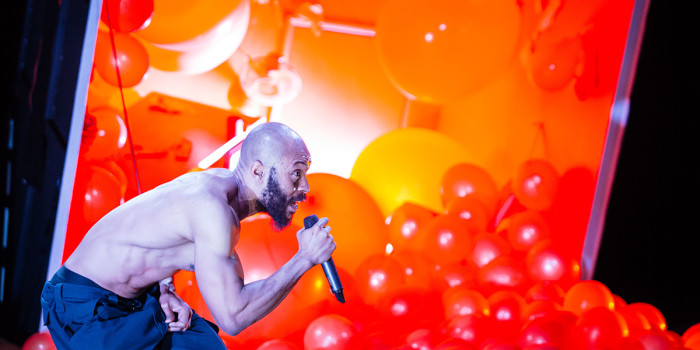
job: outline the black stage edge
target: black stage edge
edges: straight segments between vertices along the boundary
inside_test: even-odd
[[[697,12],[691,2],[652,0],[650,6],[631,98],[631,107],[627,128],[624,135],[612,190],[594,278],[602,282],[628,302],[646,302],[656,307],[664,314],[669,329],[681,334],[691,326],[700,322],[700,246],[696,243],[700,231],[700,157],[697,152],[700,142],[700,73],[700,57],[698,48],[700,41]]]
[[[89,0],[13,0],[3,2],[0,21],[2,28],[2,110],[2,121],[0,131],[2,135],[0,181],[2,188],[0,215],[6,228],[6,247],[2,247],[0,265],[4,272],[3,288],[0,292],[0,337],[19,345],[39,329],[40,311],[40,293],[45,280],[52,239],[59,192],[73,107],[75,90],[89,6]]]

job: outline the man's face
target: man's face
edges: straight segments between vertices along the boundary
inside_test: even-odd
[[[276,168],[272,167],[270,173],[266,187],[262,192],[256,204],[259,210],[269,214],[273,221],[274,228],[280,230],[289,225],[297,206],[296,202],[302,201],[306,199],[306,193],[288,194],[283,190],[276,173]]]

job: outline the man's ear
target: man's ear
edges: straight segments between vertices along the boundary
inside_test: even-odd
[[[253,177],[257,182],[262,183],[264,179],[264,165],[259,161],[254,161],[251,166],[251,170]]]

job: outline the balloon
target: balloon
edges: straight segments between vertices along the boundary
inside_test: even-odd
[[[438,280],[438,288],[442,290],[452,287],[462,286],[464,287],[471,288],[476,287],[477,283],[476,274],[477,276],[478,269],[474,263],[470,261],[462,261],[436,267],[436,272]]]
[[[115,30],[121,32],[133,32],[144,28],[148,25],[153,14],[154,7],[153,0],[107,0],[103,2],[101,16],[101,20],[110,27]]]
[[[628,340],[631,344],[630,349],[637,350],[662,350],[683,349],[683,344],[686,348],[693,349],[686,344],[676,343],[673,338],[664,331],[656,330],[647,330],[633,336]]]
[[[269,340],[260,345],[256,350],[299,350],[299,347],[289,342],[277,339],[272,339],[274,340]]]
[[[651,325],[647,319],[640,313],[626,307],[620,307],[616,304],[615,310],[624,318],[628,326],[630,336],[634,336],[640,333],[640,332],[647,331],[652,329]]]
[[[43,331],[32,334],[29,338],[27,338],[22,346],[21,350],[55,350],[57,349],[48,331]]]
[[[526,305],[522,312],[522,317],[525,323],[536,318],[543,317],[560,310],[560,306],[555,302],[551,300],[535,300]]]
[[[444,291],[442,300],[446,318],[450,319],[458,316],[471,315],[489,316],[491,314],[489,302],[479,291],[463,287],[454,287]]]
[[[478,348],[472,344],[472,343],[462,339],[458,338],[451,337],[441,342],[436,346],[434,350],[475,350]]]
[[[304,336],[304,345],[306,349],[332,349],[336,350],[347,349],[353,349],[353,342],[357,332],[351,321],[341,315],[329,314],[320,317],[311,322],[306,329]]]
[[[135,38],[128,34],[117,32],[113,32],[114,42],[114,52],[109,32],[98,31],[95,49],[94,63],[97,71],[104,80],[113,86],[122,87],[131,87],[136,85],[142,81],[149,67],[149,59],[147,51],[141,43]],[[120,78],[117,77],[117,67],[118,73]]]
[[[520,333],[519,339],[520,345],[523,349],[533,345],[544,344],[549,344],[555,346],[560,349],[566,349],[568,341],[571,337],[573,328],[575,325],[577,318],[573,313],[566,311],[556,311],[541,317],[535,318],[525,323]]]
[[[578,344],[582,345],[586,348],[617,349],[621,347],[624,338],[630,334],[625,319],[614,311],[602,306],[598,306],[593,308],[588,309],[582,313],[577,321],[573,331],[576,340]]]
[[[307,200],[298,204],[298,209],[292,221],[302,227],[304,218],[312,214],[329,218],[329,225],[337,247],[333,254],[333,258],[336,265],[345,268],[349,271],[354,271],[364,259],[374,254],[384,253],[389,239],[384,217],[372,197],[355,181],[331,174],[315,173],[306,176],[311,190],[307,195]]]
[[[151,22],[146,28],[137,33],[139,37],[162,48],[180,52],[195,51],[218,44],[222,45],[221,40],[232,40],[240,43],[245,35],[249,23],[250,11],[250,0],[229,1],[217,0],[190,1],[182,0],[154,0],[154,11]],[[235,33],[232,38],[231,33]]]
[[[402,286],[405,280],[404,273],[401,264],[392,257],[384,254],[375,254],[365,259],[358,267],[355,273],[355,279],[358,285],[358,289],[360,294],[367,304],[374,305],[381,297],[392,293]]]
[[[538,243],[549,237],[549,230],[546,222],[538,212],[529,210],[524,212],[514,214],[510,219],[507,230],[507,234],[508,240],[513,249],[520,251],[528,251]]]
[[[587,310],[599,306],[605,307],[611,310],[614,310],[614,299],[612,294],[608,288],[603,283],[593,280],[584,280],[573,285],[566,293],[564,298],[563,309],[572,312],[577,315],[580,315]]]
[[[110,211],[118,206],[123,202],[124,198],[122,190],[123,184],[118,177],[103,167],[96,165],[89,165],[85,167],[78,169],[76,176],[74,192],[78,197],[76,205],[82,205],[84,221],[92,225]]]
[[[462,197],[452,200],[447,206],[447,213],[448,215],[460,218],[465,225],[474,231],[486,231],[491,218],[491,214],[489,210],[480,200],[470,197]]]
[[[527,284],[527,278],[524,264],[519,260],[509,256],[500,256],[481,268],[478,274],[479,288],[483,289],[485,294],[489,294],[496,290],[511,290],[523,292]]]
[[[480,166],[470,163],[460,163],[448,169],[442,177],[440,191],[443,204],[447,205],[458,198],[472,198],[476,199],[485,205],[488,210],[489,219],[494,212],[498,199],[498,190],[495,182],[489,173]]]
[[[439,215],[430,221],[425,229],[424,241],[422,242],[424,254],[438,266],[454,263],[469,259],[469,254],[472,245],[470,233],[460,219],[446,215]]]
[[[424,328],[420,328],[413,331],[406,336],[406,345],[411,349],[425,350],[429,350],[433,349],[437,346],[439,342],[439,338],[435,331],[428,329]]]
[[[443,213],[444,209],[440,195],[441,180],[444,173],[455,164],[468,162],[470,155],[466,148],[457,141],[438,132],[422,128],[402,128],[387,133],[372,141],[359,155],[352,169],[350,178],[365,188],[378,204],[384,216],[387,217],[405,202],[412,202],[438,213]],[[430,166],[418,171],[414,170],[416,159],[430,159]]]
[[[428,291],[433,290],[439,282],[434,275],[434,263],[423,254],[413,251],[406,250],[402,251],[394,251],[391,255],[402,267],[404,274],[404,288],[413,288]]]
[[[534,282],[532,286],[528,289],[525,295],[526,301],[530,302],[540,300],[550,300],[558,304],[563,304],[564,297],[565,293],[562,287],[555,281],[544,280],[540,280]]]
[[[416,327],[430,327],[443,320],[445,316],[438,292],[409,288],[401,288],[392,293],[382,296],[378,302],[376,309],[382,318],[386,330],[398,334],[405,335],[407,332]]]
[[[548,209],[553,202],[559,181],[559,177],[554,167],[549,162],[539,159],[532,159],[521,164],[518,168],[512,186],[513,191],[516,197],[525,207],[535,210],[541,210]]]
[[[523,323],[522,315],[526,305],[525,299],[520,295],[513,291],[504,290],[495,292],[488,297],[488,301],[490,308],[491,317],[493,321],[493,327],[499,330],[499,338],[516,340]]]
[[[495,234],[487,233],[483,233],[478,235],[474,238],[473,247],[471,258],[474,263],[480,268],[485,266],[496,258],[500,256],[508,255],[510,252],[510,248],[505,240],[501,237]]]
[[[468,315],[464,315],[456,316],[448,320],[447,324],[444,328],[444,333],[450,337],[461,339],[474,346],[477,346],[490,334],[491,328],[488,317],[476,314],[470,314]]]
[[[389,229],[389,241],[395,250],[399,251],[405,249],[419,250],[421,248],[417,238],[419,232],[424,229],[428,222],[437,215],[434,211],[419,205],[409,202],[405,202],[394,211],[389,218],[388,231]]]
[[[93,159],[100,159],[118,155],[125,145],[127,140],[127,129],[124,121],[117,111],[110,108],[99,108],[87,111],[81,146],[85,144],[86,158]]]
[[[667,326],[665,318],[661,312],[654,306],[650,304],[642,302],[637,302],[627,305],[625,308],[631,311],[637,312],[647,319],[652,328],[653,329],[657,329],[663,331],[667,330]]]
[[[700,323],[696,323],[687,329],[686,330],[682,335],[682,340],[685,341],[696,334],[700,333]]]
[[[568,289],[572,285],[580,280],[581,270],[579,263],[572,259],[568,259],[564,257],[552,248],[548,242],[544,241],[539,243],[527,254],[526,261],[527,270],[531,279],[535,281],[545,281],[543,280],[557,281],[564,289]]]
[[[488,83],[512,59],[519,33],[520,19],[517,4],[504,0],[480,2],[456,2],[444,0],[428,2],[416,0],[388,0],[377,18],[376,31],[377,48],[380,60],[390,78],[409,99],[438,104],[454,100],[465,94],[479,89]]]
[[[542,35],[538,39],[533,42],[526,58],[525,67],[528,73],[530,80],[539,88],[546,91],[556,91],[564,88],[582,71],[584,55],[581,39],[577,37],[564,38],[560,41],[552,43],[547,41]]]

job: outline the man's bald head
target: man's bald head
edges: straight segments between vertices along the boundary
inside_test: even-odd
[[[293,160],[294,157],[304,157],[309,160],[309,153],[304,142],[296,132],[287,126],[280,123],[268,122],[255,127],[245,138],[241,147],[239,165],[247,168],[254,162],[258,161],[267,167],[272,167],[284,160]]]

